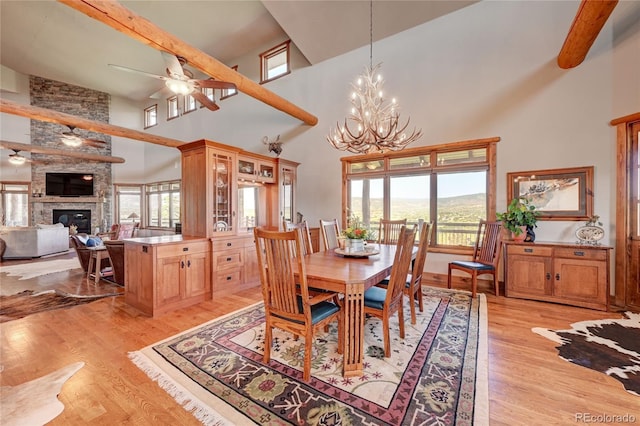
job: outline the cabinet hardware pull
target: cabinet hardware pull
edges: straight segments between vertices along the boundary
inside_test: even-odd
[[[231,276],[227,276],[226,279],[228,281],[232,279],[232,277]]]
[[[184,268],[185,266],[184,261],[181,261],[181,268]]]
[[[191,265],[191,263],[189,259],[187,262],[187,267],[190,267]]]
[[[551,274],[547,272],[546,275],[546,279],[549,280],[551,279]]]
[[[232,243],[231,242],[227,242],[226,246],[227,244],[227,248],[228,247],[232,246]]]
[[[555,276],[556,280],[560,281],[558,280],[560,280],[560,275],[558,272]]]
[[[524,251],[526,253],[533,253],[533,249],[531,248],[525,248]]]
[[[231,257],[227,257],[226,261],[230,261],[233,259]]]
[[[190,249],[187,247],[183,247],[182,250],[184,252],[186,252]]]
[[[574,255],[579,256],[583,256],[586,254],[582,251],[574,251]]]

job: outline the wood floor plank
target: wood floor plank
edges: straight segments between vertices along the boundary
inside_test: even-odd
[[[65,384],[59,397],[65,406],[64,412],[49,424],[54,425],[116,424],[131,425],[154,425],[161,424],[198,425],[198,421],[130,361],[127,354],[183,331],[261,300],[260,289],[249,289],[235,294],[230,294],[154,319],[147,317],[124,303],[124,296],[111,297],[68,309],[40,313],[0,325],[0,362],[3,368],[0,385],[17,385],[44,375],[77,361],[82,361],[86,364]],[[577,321],[622,317],[618,314],[554,304],[499,297],[487,294],[489,322],[490,425],[560,425],[575,424],[577,413],[618,415],[631,414],[640,422],[640,398],[627,393],[619,382],[605,375],[567,362],[559,358],[554,343],[532,332],[531,327],[565,329]],[[58,273],[56,285],[48,279],[41,282],[81,292],[93,292],[95,288],[87,285],[82,273]]]

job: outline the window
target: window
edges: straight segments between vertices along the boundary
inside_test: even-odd
[[[1,225],[10,227],[23,226],[28,226],[29,222],[29,211],[30,213],[29,199],[30,183],[15,182],[15,183],[6,182],[0,184],[0,192],[1,196],[0,201],[0,217],[2,218]]]
[[[148,227],[173,228],[180,220],[180,181],[169,181],[150,184],[146,185],[147,211]]]
[[[190,111],[194,111],[198,108],[197,107],[196,99],[190,94],[184,96],[184,109],[185,113],[192,112]]]
[[[129,222],[138,222],[143,223],[142,212],[142,203],[143,185],[121,185],[117,184],[114,185],[115,195],[114,218],[114,223]]]
[[[177,95],[176,95],[167,99],[167,119],[170,120],[178,117],[179,115],[179,110],[178,99]]]
[[[145,129],[151,127],[152,127],[158,124],[157,117],[157,104],[144,109],[144,127]]]
[[[213,102],[215,102],[215,90],[212,88],[202,88],[202,90],[203,94]],[[201,104],[199,108],[203,108],[205,106]]]
[[[264,83],[273,80],[290,73],[290,40],[285,42],[261,54],[260,53],[261,67],[261,83]]]
[[[223,89],[221,95],[221,100],[233,96],[237,94],[237,90],[235,89]],[[231,67],[233,70],[237,71],[238,69],[238,65]]]
[[[480,140],[409,149],[399,152],[342,158],[346,172],[346,210],[351,215],[358,216],[362,222],[372,230],[377,231],[380,219],[406,219],[409,225],[417,224],[421,219],[434,222],[432,245],[445,251],[454,249],[472,247],[480,219],[495,219],[495,182],[495,161],[495,144],[499,138]]]

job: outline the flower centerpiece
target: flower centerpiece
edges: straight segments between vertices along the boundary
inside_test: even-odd
[[[370,235],[370,231],[362,224],[357,216],[350,216],[347,222],[347,228],[342,231],[342,236],[346,238],[347,247],[354,251],[364,251],[364,241],[368,239]]]

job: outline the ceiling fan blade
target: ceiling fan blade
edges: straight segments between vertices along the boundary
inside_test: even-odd
[[[175,55],[162,51],[161,53],[166,66],[169,77],[174,78],[182,79],[186,78],[184,70],[180,61]]]
[[[113,64],[108,64],[110,67],[123,71],[134,73],[166,81],[168,77],[158,75],[126,67]]]
[[[215,111],[219,109],[219,107],[215,102],[208,98],[208,97],[198,90],[196,90],[191,93],[191,97],[192,96],[204,106],[210,110]]]
[[[236,85],[233,83],[215,80],[194,80],[194,83],[199,87],[203,88],[224,89],[237,89]]]
[[[94,147],[101,148],[105,147],[107,142],[99,140],[95,139],[90,139],[82,138],[83,140],[83,144]]]

